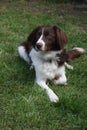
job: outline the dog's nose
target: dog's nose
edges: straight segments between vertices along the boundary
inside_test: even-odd
[[[37,48],[40,49],[41,49],[42,45],[41,43],[37,43]]]

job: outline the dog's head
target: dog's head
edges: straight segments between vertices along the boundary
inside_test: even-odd
[[[32,43],[31,44],[36,50],[41,51],[52,51],[63,50],[64,48],[64,46],[67,42],[67,37],[66,35],[59,27],[55,26],[38,26],[38,27],[34,29],[31,33],[28,38],[28,42]]]

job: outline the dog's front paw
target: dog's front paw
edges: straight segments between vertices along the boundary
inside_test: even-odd
[[[47,92],[51,102],[53,102],[57,103],[59,100],[58,96],[50,89],[48,89]]]

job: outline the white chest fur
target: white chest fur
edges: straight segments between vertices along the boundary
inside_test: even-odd
[[[64,74],[65,72],[65,66],[58,67],[58,65],[53,59],[50,63],[49,60],[49,59],[53,58],[54,55],[55,57],[55,52],[50,53],[52,52],[45,54],[47,53],[43,54],[42,52],[37,52],[36,50],[32,49],[30,53],[31,58],[34,66],[35,68],[36,74],[36,78],[39,77],[46,80],[46,79],[50,79],[51,80],[55,78],[57,76],[61,76],[63,72]]]

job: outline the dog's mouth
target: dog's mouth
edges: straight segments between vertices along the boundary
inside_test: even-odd
[[[36,47],[38,46],[35,46],[35,50],[38,51],[42,51]]]

